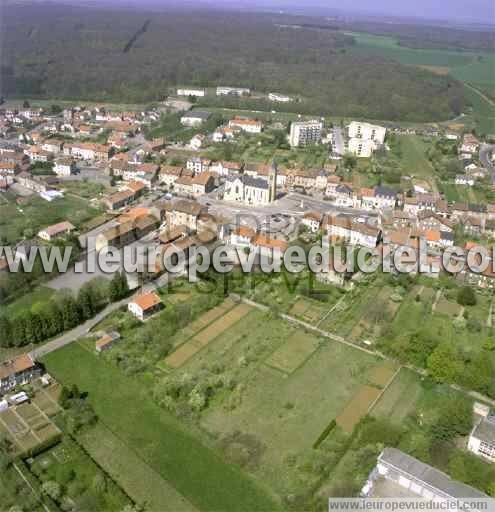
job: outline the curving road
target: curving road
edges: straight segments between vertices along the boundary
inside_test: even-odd
[[[479,151],[479,158],[482,165],[490,172],[492,184],[495,184],[495,165],[491,159],[491,155],[495,152],[495,144],[482,144]]]

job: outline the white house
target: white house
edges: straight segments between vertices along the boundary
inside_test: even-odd
[[[269,92],[268,97],[270,101],[286,103],[291,101],[291,98],[288,96],[277,93],[270,93]]]
[[[134,299],[128,303],[128,310],[135,316],[142,321],[149,317],[157,311],[162,307],[162,303],[160,297],[154,292],[150,292],[148,293],[140,294],[134,297]]]
[[[456,185],[467,186],[473,186],[475,182],[473,178],[467,175],[457,175],[455,179],[455,183]]]
[[[371,140],[364,139],[358,138],[351,138],[348,143],[348,152],[360,158],[369,158],[372,154],[376,147],[375,143]]]
[[[201,148],[206,139],[205,135],[201,134],[197,134],[191,139],[189,144],[192,149],[197,151]]]
[[[61,158],[56,160],[54,165],[53,170],[58,176],[69,176],[74,173],[76,169],[74,161],[70,158]]]
[[[368,123],[358,122],[354,121],[349,124],[348,129],[348,135],[350,139],[354,138],[372,141],[378,146],[383,144],[385,139],[386,133],[386,128]]]
[[[203,111],[191,111],[186,113],[181,117],[180,121],[182,125],[190,127],[195,127],[199,126],[208,120],[211,115],[209,112]]]
[[[225,95],[238,96],[249,95],[250,93],[250,89],[248,88],[232,87],[224,86],[220,86],[216,88],[216,95],[219,96]]]
[[[206,93],[204,89],[188,88],[179,88],[181,89],[177,89],[177,95],[179,96],[204,97]]]
[[[186,169],[191,171],[195,174],[199,174],[206,171],[210,170],[211,161],[207,159],[203,159],[199,157],[192,157],[187,160],[186,165]]]
[[[254,134],[258,134],[262,132],[263,128],[263,122],[254,119],[242,118],[235,118],[229,121],[229,128],[237,128],[245,132]]]
[[[71,233],[76,228],[69,222],[66,221],[47,227],[43,229],[38,232],[38,237],[46,241],[50,241],[58,237],[67,235]]]
[[[473,429],[469,437],[467,448],[473,453],[491,462],[495,462],[495,417],[491,416],[482,418],[477,425]]]
[[[310,211],[305,213],[301,222],[305,226],[312,232],[314,233],[318,232],[321,226],[322,218],[322,214],[314,211]]]

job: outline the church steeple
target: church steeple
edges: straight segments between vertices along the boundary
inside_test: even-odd
[[[269,174],[269,201],[271,202],[276,200],[277,196],[277,173],[278,171],[276,162],[273,159],[271,166]]]

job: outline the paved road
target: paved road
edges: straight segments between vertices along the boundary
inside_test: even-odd
[[[332,148],[332,153],[338,155],[343,156],[345,153],[345,147],[344,138],[342,133],[342,129],[339,127],[334,127],[332,130],[333,135]]]
[[[71,343],[77,339],[84,336],[102,320],[122,306],[126,305],[129,301],[129,296],[117,302],[111,303],[91,319],[45,344],[34,349],[29,353],[34,360],[63,347]],[[185,275],[185,272],[174,274],[164,274],[155,281],[149,282],[141,288],[143,292],[151,291],[157,288],[165,286],[170,280],[174,280]]]
[[[495,184],[495,165],[491,159],[491,155],[495,150],[495,144],[484,144],[480,147],[479,156],[482,165],[490,172],[492,184]]]
[[[65,346],[77,339],[85,335],[102,320],[111,313],[127,303],[129,299],[125,298],[120,301],[110,304],[106,307],[94,317],[88,320],[84,323],[65,333],[51,341],[43,345],[36,348],[29,353],[33,359],[37,359],[47,354]]]

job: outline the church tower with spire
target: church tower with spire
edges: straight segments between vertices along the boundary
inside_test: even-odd
[[[271,166],[269,174],[269,202],[272,202],[276,200],[277,196],[277,171],[278,173],[277,166],[275,160],[273,160]]]

